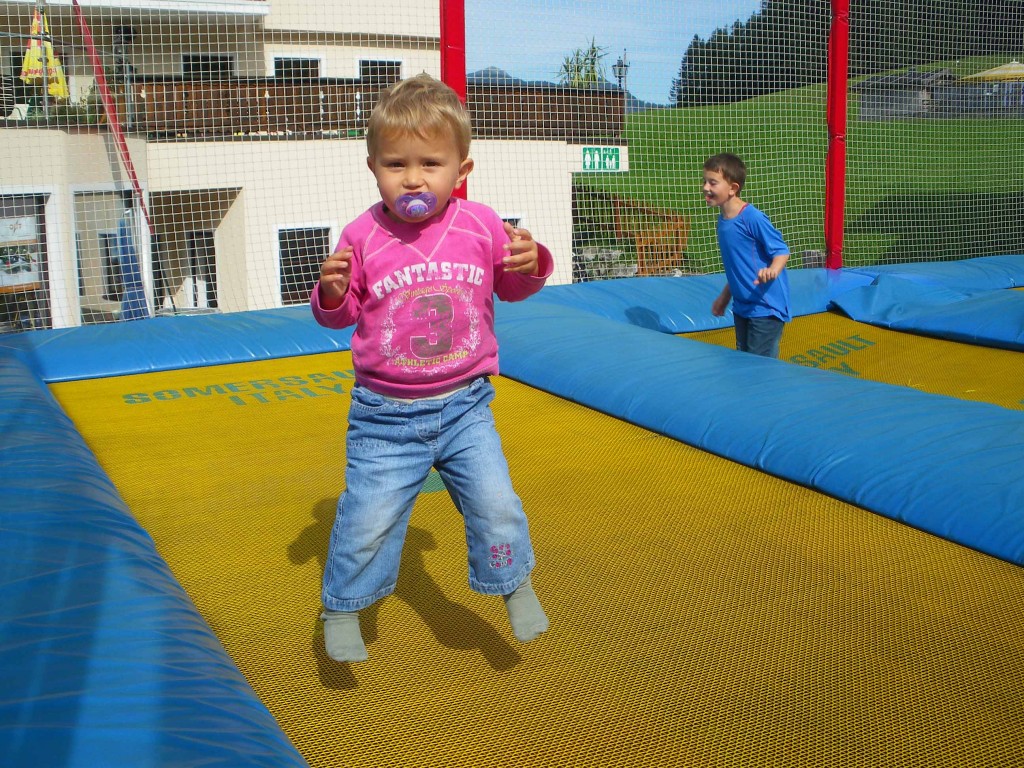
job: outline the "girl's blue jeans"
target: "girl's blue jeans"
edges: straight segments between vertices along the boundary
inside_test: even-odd
[[[495,390],[487,378],[478,378],[467,387],[440,398],[406,402],[381,396],[359,385],[353,388],[346,442],[346,487],[339,499],[325,567],[322,596],[325,609],[336,611],[357,611],[395,591],[402,549],[411,512],[431,467],[436,468],[465,524],[470,588],[483,594],[500,595],[511,593],[528,576],[534,565],[534,556],[522,503],[513,488],[490,406]]]

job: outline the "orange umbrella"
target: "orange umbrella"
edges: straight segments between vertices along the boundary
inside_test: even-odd
[[[45,77],[48,94],[57,99],[68,99],[69,92],[64,70],[54,51],[49,32],[48,22],[44,14],[35,10],[32,24],[29,45],[24,58],[20,76],[25,83],[42,83]]]

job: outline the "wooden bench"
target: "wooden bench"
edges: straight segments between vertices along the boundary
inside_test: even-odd
[[[688,217],[668,209],[646,206],[625,198],[611,197],[612,209],[616,237],[622,240],[633,240],[637,253],[637,276],[665,275],[676,270],[686,271],[686,249],[689,231]]]

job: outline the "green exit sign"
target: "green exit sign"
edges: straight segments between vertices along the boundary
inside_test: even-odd
[[[620,148],[608,146],[585,146],[582,150],[582,171],[587,172],[615,172],[620,170]]]

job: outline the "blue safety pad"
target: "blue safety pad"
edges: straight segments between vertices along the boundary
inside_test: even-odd
[[[226,314],[157,317],[129,322],[83,326],[79,328],[47,330],[0,337],[0,355],[6,350],[26,360],[46,383],[192,368],[237,362],[273,359],[349,349],[352,329],[336,331],[321,327],[314,321],[308,304],[279,309]]]
[[[711,305],[726,282],[723,274],[695,276],[631,278],[547,287],[531,300],[571,307],[617,321],[670,334],[688,333],[732,326],[734,322],[731,307],[722,318],[711,314]],[[834,297],[859,286],[869,285],[873,279],[871,275],[824,269],[802,269],[789,272],[791,295],[791,313],[794,317],[820,313],[827,310]]]
[[[501,305],[498,321],[504,375],[710,452],[771,473],[994,556],[1024,565],[1024,442],[1024,413],[815,370],[647,330],[555,304]]]
[[[1024,349],[1024,292],[1008,290],[1024,284],[1024,256],[1001,256],[960,262],[908,265],[858,270],[863,275],[875,275],[872,284],[845,291],[834,298],[834,305],[854,320],[896,330],[917,333],[980,345],[1016,350]]]
[[[42,383],[347,350],[351,331],[328,331],[315,324],[307,306],[261,312],[169,318],[16,335],[0,338],[0,625],[0,752],[6,766],[289,766],[305,765],[241,676],[123,503],[77,432]],[[496,306],[503,374],[684,442],[777,475],[1017,564],[1024,563],[1024,414],[981,403],[962,401],[769,360],[669,335],[731,323],[731,319],[707,319],[722,277],[648,278],[547,288],[526,302]],[[958,305],[971,310],[1019,285],[1021,257],[994,257],[982,265],[925,265],[868,271],[795,270],[791,275],[795,315],[819,311],[865,287],[874,288],[875,302],[891,281],[917,283],[916,302],[939,317]]]
[[[288,768],[306,764],[231,660],[156,551],[151,537],[139,527],[75,428],[34,373],[14,357],[0,354],[0,680],[0,763],[11,768],[124,766],[181,768],[244,767]]]
[[[853,268],[844,271],[874,278],[883,275],[900,278],[924,285],[940,286],[967,293],[1020,287],[1024,285],[1024,255],[997,255],[957,261],[883,265]]]

